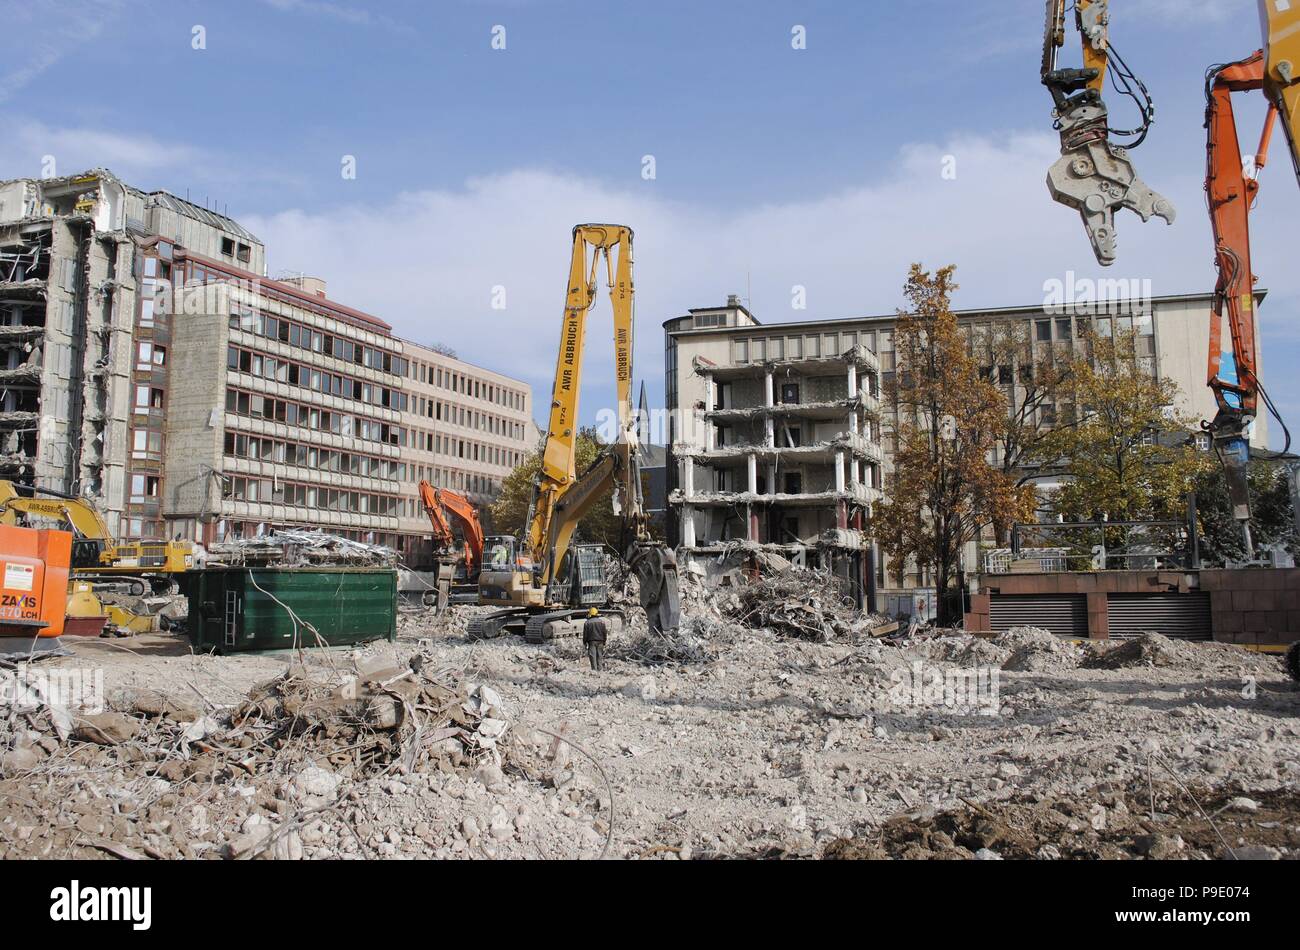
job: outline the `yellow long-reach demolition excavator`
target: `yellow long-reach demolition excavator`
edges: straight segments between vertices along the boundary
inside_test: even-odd
[[[489,537],[479,581],[480,603],[506,608],[470,622],[470,636],[488,638],[507,632],[524,633],[531,643],[578,634],[589,607],[606,608],[609,619],[621,619],[621,610],[611,607],[602,545],[571,543],[580,519],[613,487],[615,511],[624,517],[623,559],[637,572],[641,599],[652,631],[676,631],[680,611],[674,553],[651,537],[641,489],[638,436],[631,405],[634,327],[633,322],[632,229],[621,225],[583,224],[574,228],[570,271],[548,428],[523,538]],[[598,266],[603,258],[613,310],[618,436],[580,476],[576,471],[579,396],[587,317],[595,301]]]

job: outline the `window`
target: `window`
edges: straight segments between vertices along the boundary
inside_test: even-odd
[[[800,401],[800,385],[797,383],[782,383],[780,387],[780,402],[784,404],[798,404]]]
[[[223,237],[221,240],[221,253],[225,256],[234,256],[235,252],[235,241],[231,238]]]
[[[1070,317],[1056,318],[1056,338],[1060,341],[1067,341],[1071,339],[1072,335]]]
[[[1051,322],[1047,320],[1040,320],[1035,323],[1036,338],[1038,342],[1050,341],[1052,337],[1051,330]]]

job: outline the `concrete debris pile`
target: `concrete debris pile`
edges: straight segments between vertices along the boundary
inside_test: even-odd
[[[1177,642],[1155,632],[1147,632],[1133,638],[1096,651],[1083,662],[1084,668],[1115,669],[1135,667],[1168,667],[1194,665],[1210,657],[1205,648],[1214,649],[1210,645],[1200,646]]]
[[[1117,789],[1114,783],[1072,796],[1033,795],[1005,801],[971,802],[941,813],[931,806],[890,818],[868,836],[832,841],[821,855],[828,859],[974,859],[978,860],[1141,859],[1236,859],[1277,860],[1300,845],[1300,832],[1293,820],[1299,797],[1293,788],[1254,793],[1256,798],[1244,798],[1231,789],[1188,789],[1166,782],[1156,785],[1140,779]]]
[[[845,595],[837,578],[827,572],[802,569],[791,570],[758,578],[738,587],[721,601],[722,611],[736,622],[752,628],[768,629],[781,636],[820,642],[856,639],[867,632],[874,623],[871,617],[861,613]]]
[[[1071,641],[1057,636],[1043,628],[1025,626],[1014,627],[995,638],[994,644],[1011,652],[1000,668],[1007,671],[1028,672],[1047,672],[1075,668],[1083,657],[1083,649]]]
[[[225,541],[212,546],[207,561],[209,566],[262,566],[271,565],[288,567],[327,566],[394,567],[397,563],[397,553],[386,546],[365,543],[320,531],[281,530],[263,536]]]
[[[19,756],[18,763],[38,772],[46,758],[79,763],[87,767],[105,764],[105,756],[175,783],[190,778],[206,781],[286,773],[314,763],[328,767],[340,780],[390,772],[408,773],[431,763],[444,771],[488,760],[500,763],[499,743],[508,731],[499,696],[486,686],[468,690],[455,671],[429,669],[417,653],[408,665],[365,672],[310,672],[298,666],[250,690],[238,707],[204,707],[150,690],[135,690],[114,698],[115,708],[93,713],[69,709],[30,691],[12,716],[0,721],[0,743],[29,754]]]
[[[499,695],[488,686],[468,687],[454,670],[436,668],[419,652],[402,664],[370,669],[309,670],[300,666],[250,689],[241,703],[223,706],[146,688],[115,693],[109,709],[92,713],[47,701],[38,689],[28,690],[0,721],[0,794],[11,803],[0,826],[20,853],[61,856],[98,851],[124,859],[194,857],[213,854],[231,858],[304,856],[304,848],[321,856],[386,854],[392,849],[385,838],[363,837],[368,812],[358,806],[409,782],[464,781],[468,775],[506,765],[512,732]],[[38,797],[20,791],[38,786],[44,790]]]

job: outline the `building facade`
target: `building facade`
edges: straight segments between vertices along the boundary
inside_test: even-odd
[[[740,541],[743,546],[832,570],[849,581],[856,594],[866,599],[874,574],[867,532],[872,504],[879,499],[882,484],[879,421],[880,367],[875,353],[861,342],[857,331],[824,333],[815,325],[784,328],[770,337],[734,296],[723,308],[699,309],[666,324],[669,464],[670,539],[688,563],[727,554]]]
[[[891,564],[871,548],[869,522],[872,501],[888,490],[896,417],[892,407],[878,398],[895,374],[894,315],[762,324],[733,296],[725,307],[696,309],[665,322],[665,378],[669,451],[667,474],[671,509],[669,542],[701,555],[734,538],[813,549],[815,537],[867,545],[874,589],[882,594],[925,588],[930,579],[910,565]],[[1032,360],[1067,359],[1082,347],[1087,333],[1133,332],[1138,364],[1177,383],[1183,402],[1178,408],[1197,418],[1213,418],[1216,403],[1205,384],[1212,294],[1110,300],[1105,305],[1016,307],[957,312],[958,320],[970,346],[998,327],[1011,329],[1032,348]],[[1010,400],[1017,382],[1011,366],[981,366],[981,373],[1002,385]],[[846,507],[852,524],[854,505],[864,518],[862,535],[842,535]],[[1266,423],[1260,419],[1251,440],[1257,447],[1267,445]],[[967,551],[967,570],[979,570],[977,547]],[[778,520],[753,523],[755,505]],[[1068,415],[1068,405],[1043,410]]]
[[[400,338],[381,319],[329,299],[322,280],[306,277],[268,280],[262,243],[234,220],[164,192],[138,192],[102,169],[64,179],[24,179],[0,183],[0,434],[0,476],[93,500],[118,538],[188,538],[208,543],[289,526],[312,527],[397,548],[414,567],[430,558],[430,529],[416,492],[421,478],[462,491],[484,508],[494,498],[504,477],[534,446],[529,385]]]

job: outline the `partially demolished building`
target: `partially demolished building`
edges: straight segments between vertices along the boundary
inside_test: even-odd
[[[670,543],[679,546],[685,561],[701,563],[739,549],[813,559],[852,579],[862,569],[860,590],[877,593],[880,610],[896,598],[916,603],[919,592],[931,589],[932,580],[913,564],[890,563],[871,542],[871,506],[887,489],[894,442],[894,408],[879,398],[895,374],[894,315],[762,324],[732,295],[725,306],[695,309],[665,322],[665,349]],[[1208,294],[1151,297],[1142,282],[1117,281],[1116,289],[1077,280],[1071,276],[1043,305],[957,311],[958,322],[984,377],[995,381],[1011,399],[1022,385],[1012,365],[984,365],[998,361],[975,344],[996,331],[1015,334],[1035,362],[1067,359],[1081,351],[1086,334],[1133,334],[1138,365],[1179,385],[1181,410],[1195,418],[1212,418],[1217,408],[1204,380],[1213,296]],[[989,547],[972,542],[964,553],[964,571],[988,570]],[[1041,407],[1043,425],[1071,411],[1068,405]],[[1266,447],[1269,435],[1261,417],[1255,426],[1251,444]],[[1257,306],[1266,292],[1256,290]]]
[[[153,304],[145,301],[144,257],[150,218],[157,216],[154,197],[127,187],[108,172],[96,171],[64,178],[22,179],[0,183],[0,406],[0,477],[91,498],[114,523],[124,518],[128,478],[135,340],[153,332],[139,327],[140,310]]]
[[[71,177],[0,181],[0,479],[87,498],[100,509],[115,537],[126,539],[186,538],[206,543],[264,533],[278,527],[315,527],[394,548],[414,567],[433,550],[416,486],[421,478],[466,492],[479,505],[491,501],[505,476],[534,445],[529,385],[398,338],[386,322],[327,298],[324,281],[308,277],[268,280],[263,243],[235,220],[169,193],[134,190],[103,168]]]
[[[733,296],[725,308],[704,309],[668,323],[669,501],[678,516],[670,521],[670,536],[690,565],[743,549],[829,569],[846,580],[859,598],[865,600],[876,576],[867,533],[871,504],[880,497],[882,456],[879,444],[879,366],[876,354],[853,334],[823,333],[815,327],[783,328],[779,336],[733,340],[735,329],[759,324]]]

